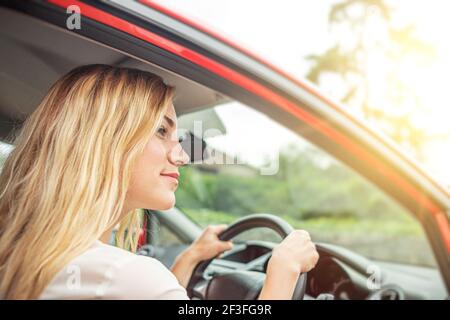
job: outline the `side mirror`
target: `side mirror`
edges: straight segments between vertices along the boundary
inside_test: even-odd
[[[201,162],[209,157],[209,153],[207,147],[207,143],[203,139],[196,136],[190,131],[188,131],[185,136],[182,142],[180,143],[185,152],[189,155],[190,159],[190,163]]]

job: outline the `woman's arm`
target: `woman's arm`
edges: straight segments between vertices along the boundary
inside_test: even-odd
[[[231,241],[223,241],[219,240],[218,235],[227,228],[227,225],[216,225],[214,226],[208,226],[198,238],[184,251],[176,258],[171,270],[178,280],[181,285],[186,288],[193,271],[195,267],[199,262],[213,258],[219,255],[223,252],[231,249],[233,245]]]
[[[271,258],[268,265],[265,282],[258,299],[262,300],[267,299],[276,300],[274,299],[290,300],[294,292],[297,281],[300,273],[310,271],[317,263],[319,256],[313,243],[308,233],[302,230],[294,230],[279,244],[273,249]],[[181,285],[186,288],[195,266],[201,261],[213,258],[223,252],[232,248],[232,243],[218,240],[218,235],[227,227],[224,225],[208,227],[197,240],[177,257],[171,269]]]
[[[263,287],[257,300],[288,300],[292,299],[292,298],[299,275],[299,271],[294,269],[290,269],[285,265],[280,265],[278,266],[274,265],[273,260],[269,262],[265,280]]]
[[[258,299],[263,300],[269,299],[272,300],[288,300],[292,299],[296,284],[300,273],[310,271],[317,263],[319,256],[313,242],[312,242],[308,232],[301,230],[294,230],[279,244],[273,249],[271,257],[268,264],[265,282]]]
[[[186,288],[189,280],[196,265],[201,261],[196,255],[192,248],[188,248],[188,249],[184,251],[176,258],[171,270],[178,280],[181,286]]]

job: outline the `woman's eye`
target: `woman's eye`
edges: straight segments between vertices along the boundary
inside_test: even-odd
[[[167,133],[167,129],[163,127],[160,127],[158,130],[158,134],[163,137],[166,137]]]

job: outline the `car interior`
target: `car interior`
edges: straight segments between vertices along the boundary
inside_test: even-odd
[[[226,102],[226,97],[208,88],[143,61],[138,60],[116,50],[82,38],[66,30],[62,30],[44,22],[0,7],[0,18],[2,22],[0,33],[2,48],[1,54],[2,68],[0,75],[0,89],[1,137],[6,140],[11,133],[33,110],[53,83],[64,74],[79,65],[97,63],[136,68],[155,73],[161,76],[167,84],[177,87],[174,105],[178,115]]]
[[[0,139],[8,145],[12,142],[22,123],[38,104],[55,80],[78,65],[97,63],[136,68],[152,72],[161,76],[167,83],[176,87],[175,108],[180,119],[180,126],[190,128],[194,119],[187,116],[194,114],[206,121],[216,121],[209,115],[202,115],[200,111],[232,101],[229,97],[198,83],[135,57],[39,20],[5,8],[0,8],[0,42],[2,46],[0,53],[1,64],[0,75]],[[309,272],[302,295],[303,299],[360,299],[383,300],[419,299],[445,299],[448,295],[438,269],[404,265],[385,262],[376,262],[343,247],[327,243],[316,243],[321,256],[316,268]],[[236,243],[235,247],[221,258],[211,262],[199,277],[198,283],[192,283],[188,291],[193,299],[214,299],[216,291],[221,291],[220,298],[236,299],[236,292],[230,289],[229,282],[222,284],[219,277],[213,284],[218,288],[205,293],[205,280],[217,275],[224,277],[238,270],[255,282],[261,281],[259,275],[264,273],[272,248],[277,244],[271,241],[247,240]],[[148,233],[148,243],[141,247],[139,253],[156,258],[169,268],[177,255],[183,250],[200,234],[202,227],[176,207],[168,211],[160,212],[145,210]],[[273,221],[272,216],[255,216],[258,227],[268,226],[275,230],[283,222]],[[378,288],[372,288],[370,284],[378,284]],[[243,296],[249,293],[244,288]]]

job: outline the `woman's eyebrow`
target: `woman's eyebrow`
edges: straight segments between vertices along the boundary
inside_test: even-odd
[[[168,123],[171,128],[173,128],[175,123],[174,120],[173,120],[167,116],[164,116],[164,118]]]

